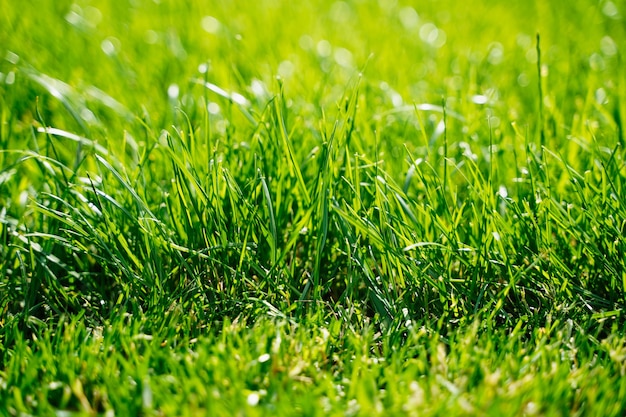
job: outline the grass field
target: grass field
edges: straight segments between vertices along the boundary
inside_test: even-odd
[[[562,4],[556,2],[352,0],[282,1],[64,0],[4,1],[0,15],[0,415],[277,415],[586,415],[619,416],[626,414],[626,135],[625,6],[619,1],[577,0]]]

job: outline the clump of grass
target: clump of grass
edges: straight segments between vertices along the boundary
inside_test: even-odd
[[[538,6],[501,7],[477,2],[467,17],[449,5],[423,5],[420,10],[390,2],[319,2],[297,6],[257,1],[244,12],[225,4],[207,6],[193,1],[183,9],[170,2],[123,5],[112,2],[99,5],[42,3],[43,27],[34,12],[8,6],[0,36],[0,110],[0,342],[2,395],[11,396],[11,413],[67,409],[95,412],[110,410],[171,410],[154,398],[147,383],[157,369],[164,385],[155,392],[183,395],[172,364],[218,354],[208,346],[236,328],[245,344],[264,343],[275,333],[309,349],[310,359],[279,353],[287,363],[270,369],[285,385],[259,379],[188,377],[218,387],[224,380],[235,385],[226,404],[247,392],[249,401],[277,408],[289,385],[302,392],[302,409],[314,413],[319,405],[345,413],[402,412],[408,402],[427,413],[468,413],[491,406],[498,412],[526,413],[589,410],[618,414],[620,408],[568,387],[602,379],[619,369],[626,290],[623,132],[624,94],[617,46],[624,36],[613,2],[599,7],[580,0],[561,21]],[[60,369],[49,363],[75,350],[94,366],[99,354],[79,344],[104,329],[112,335],[107,348],[127,352],[104,366],[49,380],[62,400],[52,400],[43,388],[25,393],[40,369]],[[133,383],[105,398],[99,390],[118,388],[93,380],[86,395],[86,375],[113,381],[123,359],[141,362],[141,368],[128,374]],[[553,409],[543,387],[532,391],[527,380],[541,376],[559,388]],[[134,343],[143,339],[191,346],[191,353]],[[310,343],[321,335],[331,332],[337,345],[325,353]],[[208,391],[180,396],[203,412]],[[59,26],[69,48],[50,41],[49,27]],[[372,356],[398,365],[389,375],[377,361],[349,359]],[[595,22],[585,36],[574,30],[591,13]],[[427,396],[452,399],[437,409],[425,406]],[[241,355],[242,345],[226,345],[218,355]],[[259,20],[282,23],[264,31],[251,30]],[[327,19],[322,26],[307,18],[314,8]],[[520,390],[504,391],[504,381],[519,381]],[[309,399],[303,380],[321,388]],[[33,374],[20,374],[25,362],[36,363]],[[608,373],[600,372],[593,362],[597,354]],[[149,360],[163,354],[163,369]],[[472,337],[480,344],[466,355]],[[60,347],[62,333],[73,345]],[[248,323],[249,332],[230,323]],[[489,370],[487,357],[500,364]],[[425,381],[407,380],[412,372]]]

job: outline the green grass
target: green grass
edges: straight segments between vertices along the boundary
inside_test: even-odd
[[[223,2],[123,1],[93,2],[40,1],[28,6],[9,0],[0,17],[0,410],[6,414],[304,415],[622,415],[626,409],[624,309],[626,298],[625,136],[626,82],[621,45],[626,44],[623,5],[609,1],[576,0],[565,9],[552,4],[473,1],[465,7],[450,1],[412,3],[397,1]]]
[[[5,382],[12,387],[9,412],[28,410],[36,414],[49,415],[60,409],[94,413],[114,409],[116,414],[209,415],[284,415],[441,415],[448,412],[457,415],[585,415],[589,410],[604,415],[620,415],[626,387],[623,377],[626,350],[615,337],[594,346],[569,323],[554,323],[525,336],[521,330],[484,332],[476,325],[454,332],[454,336],[442,340],[434,329],[416,329],[403,339],[383,336],[369,328],[358,332],[344,329],[338,320],[326,325],[311,317],[304,324],[262,318],[251,327],[244,322],[225,323],[217,328],[220,332],[198,338],[180,337],[172,327],[144,334],[142,327],[146,324],[131,318],[113,325],[88,329],[78,321],[64,322],[44,333],[34,353],[27,341],[21,340],[15,345],[23,354],[8,361],[7,369],[12,377]]]

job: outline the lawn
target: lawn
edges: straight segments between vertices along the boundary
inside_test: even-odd
[[[0,15],[0,415],[195,415],[546,415],[624,415],[626,408],[626,74],[624,58],[626,6],[615,0],[556,2],[353,0],[257,1],[87,0],[4,1]]]

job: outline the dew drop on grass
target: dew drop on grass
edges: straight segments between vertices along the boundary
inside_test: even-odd
[[[247,404],[253,407],[258,405],[260,400],[260,397],[258,393],[254,392],[252,393],[250,393],[247,397]]]
[[[322,57],[328,57],[331,55],[332,51],[332,47],[330,43],[326,40],[322,40],[317,43],[316,48],[318,54]]]
[[[267,96],[267,93],[265,85],[263,82],[257,79],[253,79],[250,86],[250,89],[254,96],[261,99]]]
[[[601,39],[600,46],[601,44],[601,49],[602,51],[605,55],[610,56],[616,55],[618,51],[617,46],[614,40],[609,36],[605,36]]]
[[[198,72],[202,74],[206,74],[208,72],[209,68],[209,64],[207,63],[203,63],[198,66]]]
[[[398,93],[394,91],[391,94],[392,103],[395,108],[403,106],[404,103],[401,95]]]
[[[619,20],[621,16],[617,7],[616,4],[611,1],[607,1],[604,5],[602,9],[603,14],[607,15],[606,16],[616,20]]]
[[[604,88],[598,88],[595,92],[595,98],[597,103],[601,105],[606,104],[608,101],[608,96]]]
[[[80,29],[95,29],[102,19],[102,14],[100,10],[92,6],[88,6],[83,9],[82,7],[76,4],[72,4],[69,12],[65,16],[65,20],[71,25]]]
[[[75,5],[72,5],[71,9],[65,16],[65,20],[69,23],[74,26],[78,26],[82,21],[81,11],[80,7],[74,4]]]
[[[109,37],[102,41],[101,46],[102,51],[108,56],[112,56],[116,55],[119,50],[121,44],[119,40],[113,37]]]
[[[474,95],[472,98],[472,102],[473,102],[476,104],[482,105],[487,103],[488,101],[488,97],[484,95]]]
[[[407,29],[413,29],[417,27],[419,22],[419,15],[413,7],[407,6],[400,9],[399,14],[399,18],[403,26]]]
[[[498,194],[501,198],[506,199],[508,196],[508,192],[507,188],[503,185],[500,185],[498,190]]]
[[[438,28],[432,23],[426,23],[420,28],[419,33],[420,38],[425,42],[437,48],[442,47],[446,43],[447,37],[444,31]]]
[[[278,74],[283,78],[290,78],[293,74],[295,70],[295,66],[292,62],[288,60],[284,60],[279,64],[278,69]]]
[[[606,67],[604,59],[601,55],[597,53],[593,53],[589,59],[589,64],[591,69],[596,72],[603,71]]]
[[[210,102],[207,107],[208,112],[211,114],[215,115],[220,113],[220,105],[214,102]]]
[[[221,28],[221,24],[219,20],[212,16],[204,16],[202,19],[201,24],[202,28],[207,32],[213,34],[217,34]]]
[[[344,48],[336,48],[333,54],[333,59],[334,57],[335,62],[341,66],[350,68],[353,66],[353,62],[352,53],[348,50]]]
[[[172,84],[168,87],[167,94],[168,92],[168,96],[171,100],[175,100],[178,98],[179,94],[179,88],[177,84]]]

